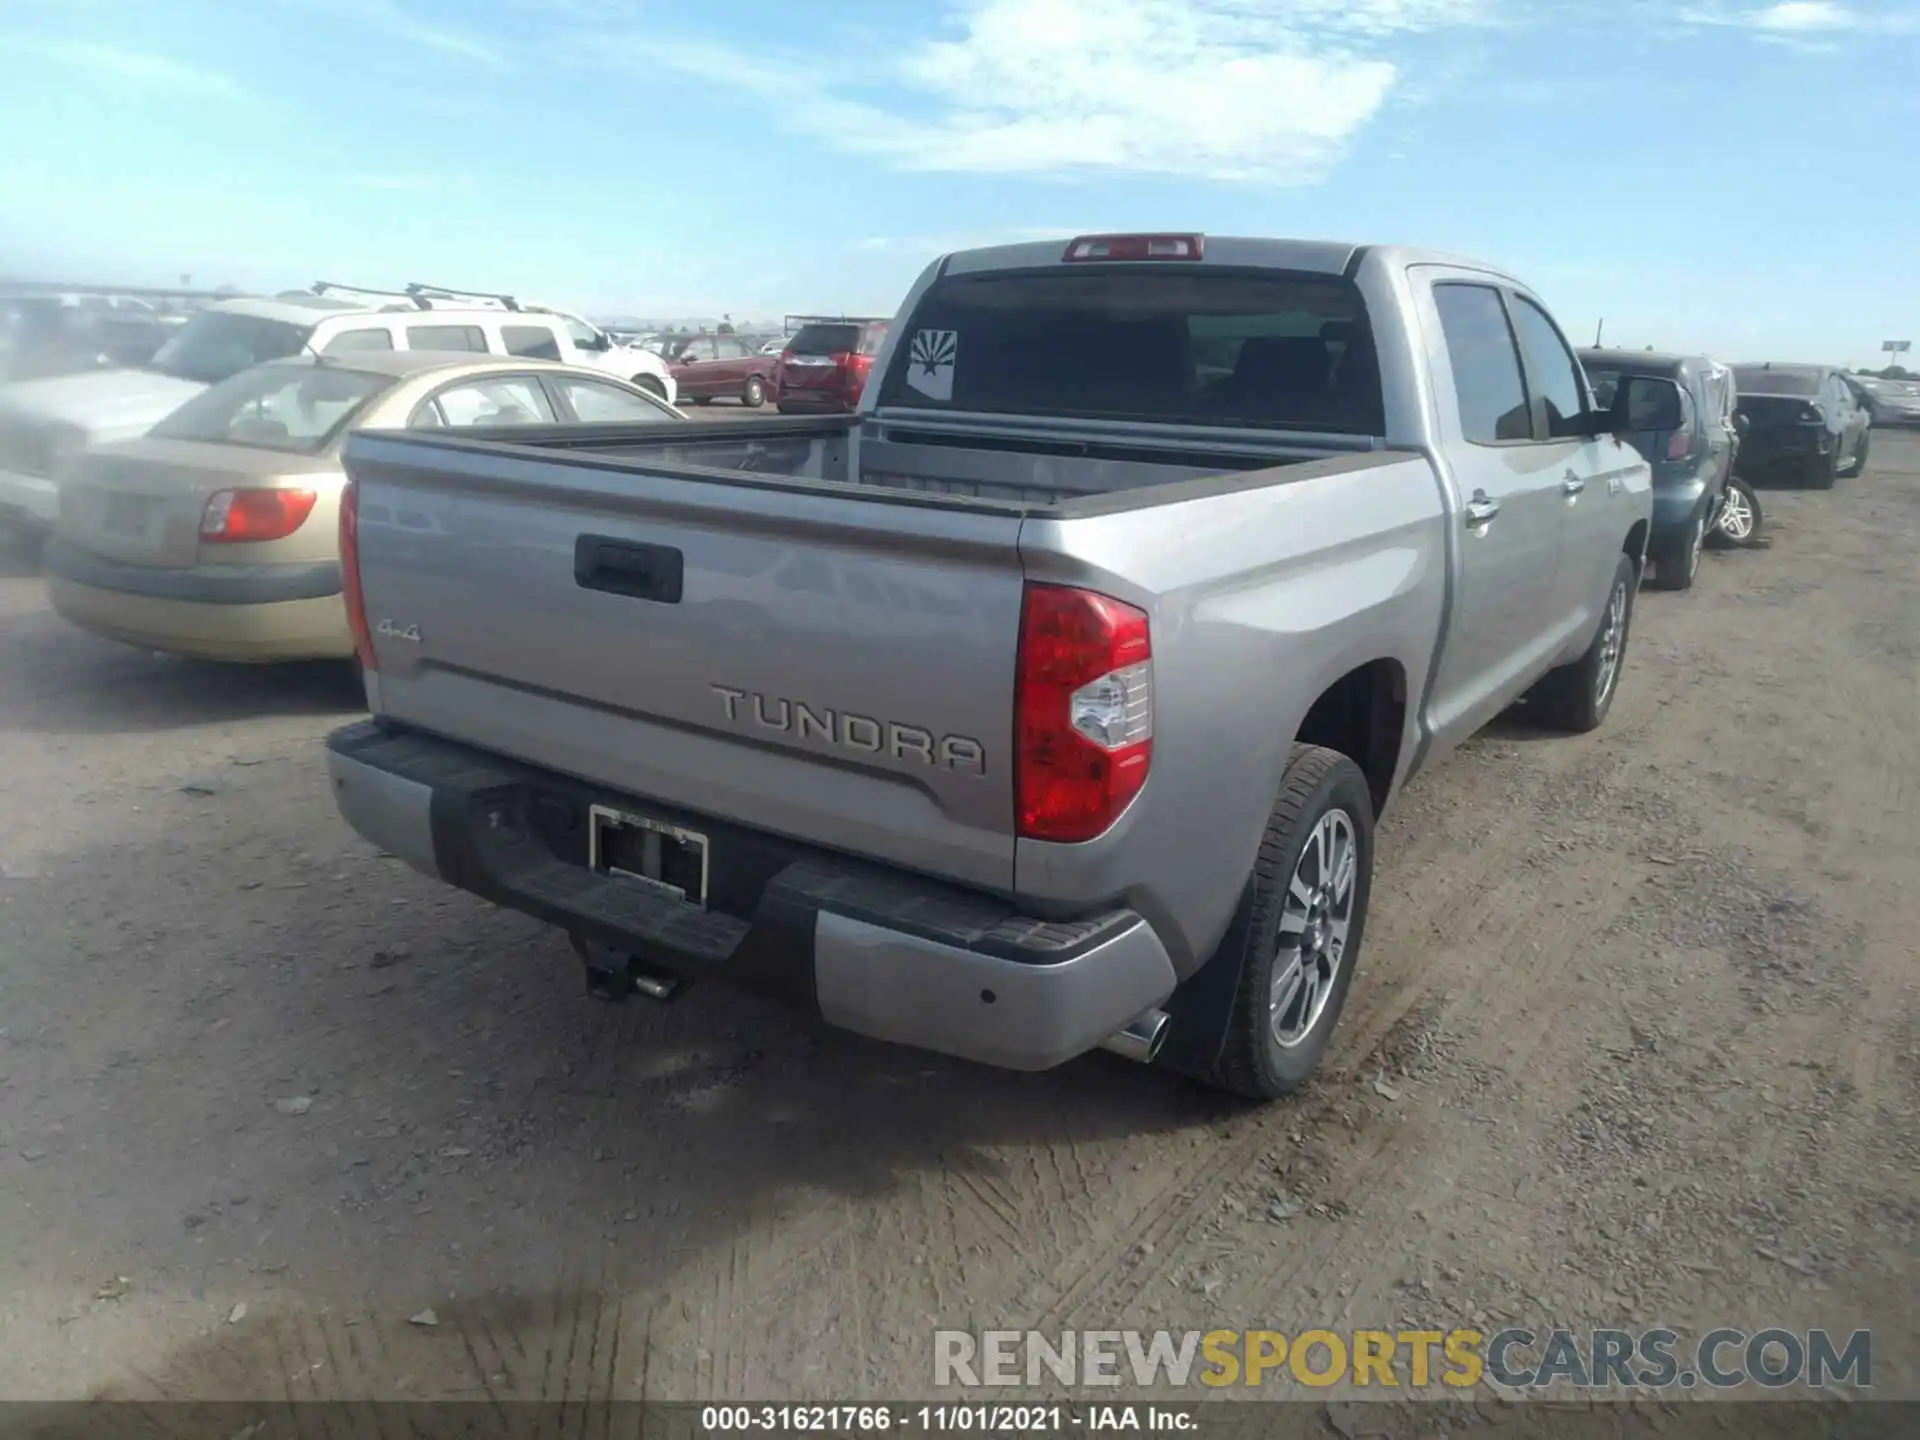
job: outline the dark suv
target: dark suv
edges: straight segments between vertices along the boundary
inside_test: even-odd
[[[1628,437],[1653,468],[1653,523],[1647,552],[1654,563],[1653,583],[1663,589],[1691,588],[1707,536],[1716,519],[1739,441],[1734,419],[1734,381],[1730,369],[1706,357],[1588,348],[1579,352],[1599,407],[1609,408],[1620,378],[1630,375],[1656,376],[1676,383],[1682,395],[1682,423],[1678,429],[1634,429]]]
[[[890,323],[886,320],[846,317],[833,319],[815,318],[800,324],[781,354],[773,373],[776,405],[781,413],[851,413],[856,407]]]
[[[1741,458],[1741,476],[1751,481],[1782,477],[1820,488],[1831,488],[1837,477],[1857,475],[1865,469],[1869,453],[1871,417],[1841,372],[1830,366],[1767,363],[1734,366],[1738,395],[1738,413],[1747,419]]]

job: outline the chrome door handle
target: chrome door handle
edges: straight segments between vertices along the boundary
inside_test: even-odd
[[[1465,521],[1470,526],[1484,525],[1490,522],[1498,515],[1500,508],[1499,503],[1481,492],[1477,492],[1464,506]]]
[[[1584,491],[1587,485],[1587,480],[1569,471],[1561,483],[1562,492],[1569,497],[1575,497]]]

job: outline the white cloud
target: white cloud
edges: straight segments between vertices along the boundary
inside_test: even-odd
[[[1399,76],[1389,41],[1409,33],[1485,22],[1490,0],[967,0],[943,38],[880,53],[823,80],[817,67],[702,43],[677,43],[655,34],[633,37],[627,59],[753,89],[772,101],[781,120],[847,150],[920,171],[1057,173],[1093,170],[1142,172],[1285,184],[1318,180],[1380,107]]]
[[[1784,0],[1764,6],[1711,5],[1682,11],[1680,17],[1687,24],[1745,29],[1760,41],[1816,50],[1832,50],[1836,39],[1851,35],[1899,35],[1920,34],[1920,18],[1907,7],[1847,5],[1833,0]]]
[[[509,61],[501,49],[460,30],[423,20],[394,0],[283,0],[330,16],[374,34],[495,69],[506,69]]]
[[[98,78],[174,94],[191,94],[236,98],[244,93],[239,85],[226,76],[186,64],[157,53],[131,50],[94,42],[10,36],[0,38],[0,48],[92,74]]]

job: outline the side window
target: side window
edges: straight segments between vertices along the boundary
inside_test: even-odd
[[[1512,306],[1515,327],[1531,380],[1538,386],[1546,405],[1549,438],[1570,438],[1578,435],[1577,420],[1585,409],[1577,363],[1546,313],[1526,298],[1515,295]]]
[[[1481,445],[1532,439],[1531,416],[1518,353],[1498,292],[1484,285],[1445,283],[1434,285],[1434,300],[1440,317],[1457,397],[1460,422],[1465,439]]]
[[[583,423],[625,422],[643,421],[660,422],[673,419],[667,410],[643,397],[608,384],[561,375],[549,377],[549,383],[557,387],[576,418]]]
[[[439,325],[407,326],[406,332],[409,350],[419,350],[487,353],[488,348],[484,331],[479,326]]]
[[[888,327],[876,325],[862,328],[857,353],[861,355],[872,356],[877,355],[888,333]]]
[[[576,348],[584,350],[597,350],[603,348],[605,342],[600,332],[585,322],[573,317],[562,317],[562,322],[572,343]]]
[[[710,337],[697,337],[686,345],[678,358],[683,363],[707,362],[720,358],[715,340]]]
[[[750,353],[747,347],[735,338],[719,338],[716,342],[718,358],[724,360],[746,358]]]
[[[548,327],[529,325],[507,325],[501,330],[506,353],[521,357],[557,361],[563,359],[556,334]]]
[[[322,353],[331,355],[359,352],[392,351],[394,347],[390,333],[386,329],[362,328],[342,331],[325,344]]]
[[[454,385],[433,398],[414,415],[410,428],[457,428],[552,423],[556,418],[539,383],[527,377],[491,377]]]

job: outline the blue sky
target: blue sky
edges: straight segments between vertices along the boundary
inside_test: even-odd
[[[1604,315],[1609,341],[1857,363],[1920,327],[1920,0],[838,0],[710,5],[648,0],[3,0],[0,35],[0,268],[92,279],[279,287],[325,278],[386,287],[409,281],[503,289],[601,313],[776,315],[791,310],[890,311],[922,264],[944,249],[1047,234],[1142,229],[1409,241],[1502,261],[1536,286],[1583,341]]]

